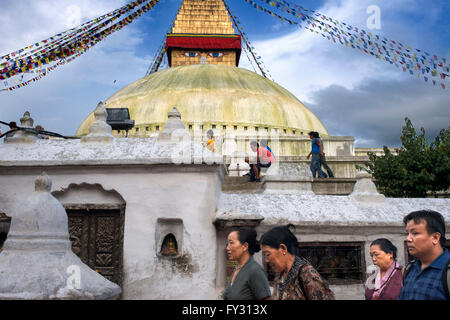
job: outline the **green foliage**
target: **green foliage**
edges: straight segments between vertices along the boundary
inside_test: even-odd
[[[384,156],[378,156],[369,152],[369,158],[370,162],[366,163],[367,168],[365,170],[372,175],[379,191],[389,197],[426,197],[428,191],[434,194],[439,191],[446,191],[450,186],[450,129],[442,129],[433,142],[429,144],[425,136],[425,132],[422,127],[419,134],[416,132],[410,120],[405,118],[406,125],[402,129],[402,135],[401,137],[402,145],[396,156],[384,145]]]

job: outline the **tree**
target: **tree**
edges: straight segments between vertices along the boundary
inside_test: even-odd
[[[384,151],[384,155],[378,156],[372,153],[368,153],[369,161],[366,165],[365,171],[369,172],[373,177],[378,190],[385,195],[391,197],[426,197],[427,192],[431,192],[436,196],[436,192],[448,190],[450,186],[450,128],[441,130],[433,142],[429,144],[425,136],[425,132],[422,127],[419,134],[417,133],[409,119],[405,118],[406,125],[403,126],[401,139],[402,147],[398,150],[398,154],[394,155],[386,146],[383,147]]]

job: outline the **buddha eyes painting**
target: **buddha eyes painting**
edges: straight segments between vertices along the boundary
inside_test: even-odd
[[[196,57],[200,54],[196,52],[186,52],[185,55],[187,57],[192,57],[190,58]]]
[[[209,52],[208,51],[207,56],[214,58],[219,58],[224,56],[224,53],[220,52]],[[197,52],[185,52],[184,55],[185,56],[190,58],[194,58],[199,56],[201,54]]]
[[[212,52],[208,53],[209,56],[214,58],[218,58],[223,56],[224,54],[221,52]]]

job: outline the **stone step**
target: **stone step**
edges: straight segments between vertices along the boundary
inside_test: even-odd
[[[237,177],[225,176],[222,185],[222,191],[225,193],[263,193],[262,182],[249,182],[249,176]]]

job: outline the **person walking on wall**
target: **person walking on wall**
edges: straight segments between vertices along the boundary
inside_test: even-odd
[[[312,131],[310,133],[309,131],[309,136],[312,142],[312,145],[311,152],[308,154],[307,159],[311,158],[310,168],[312,173],[313,178],[316,178],[316,174],[317,172],[319,178],[326,178],[326,174],[321,170],[321,158],[323,155],[323,149],[321,144],[318,138],[314,136],[316,135],[316,133]]]
[[[331,169],[328,165],[326,161],[325,154],[325,152],[323,152],[324,148],[323,147],[323,143],[320,137],[318,132],[314,132],[314,137],[317,138],[320,145],[320,150],[322,150],[321,159],[320,157],[321,166],[323,166],[327,172],[329,178],[334,178],[334,175]]]

